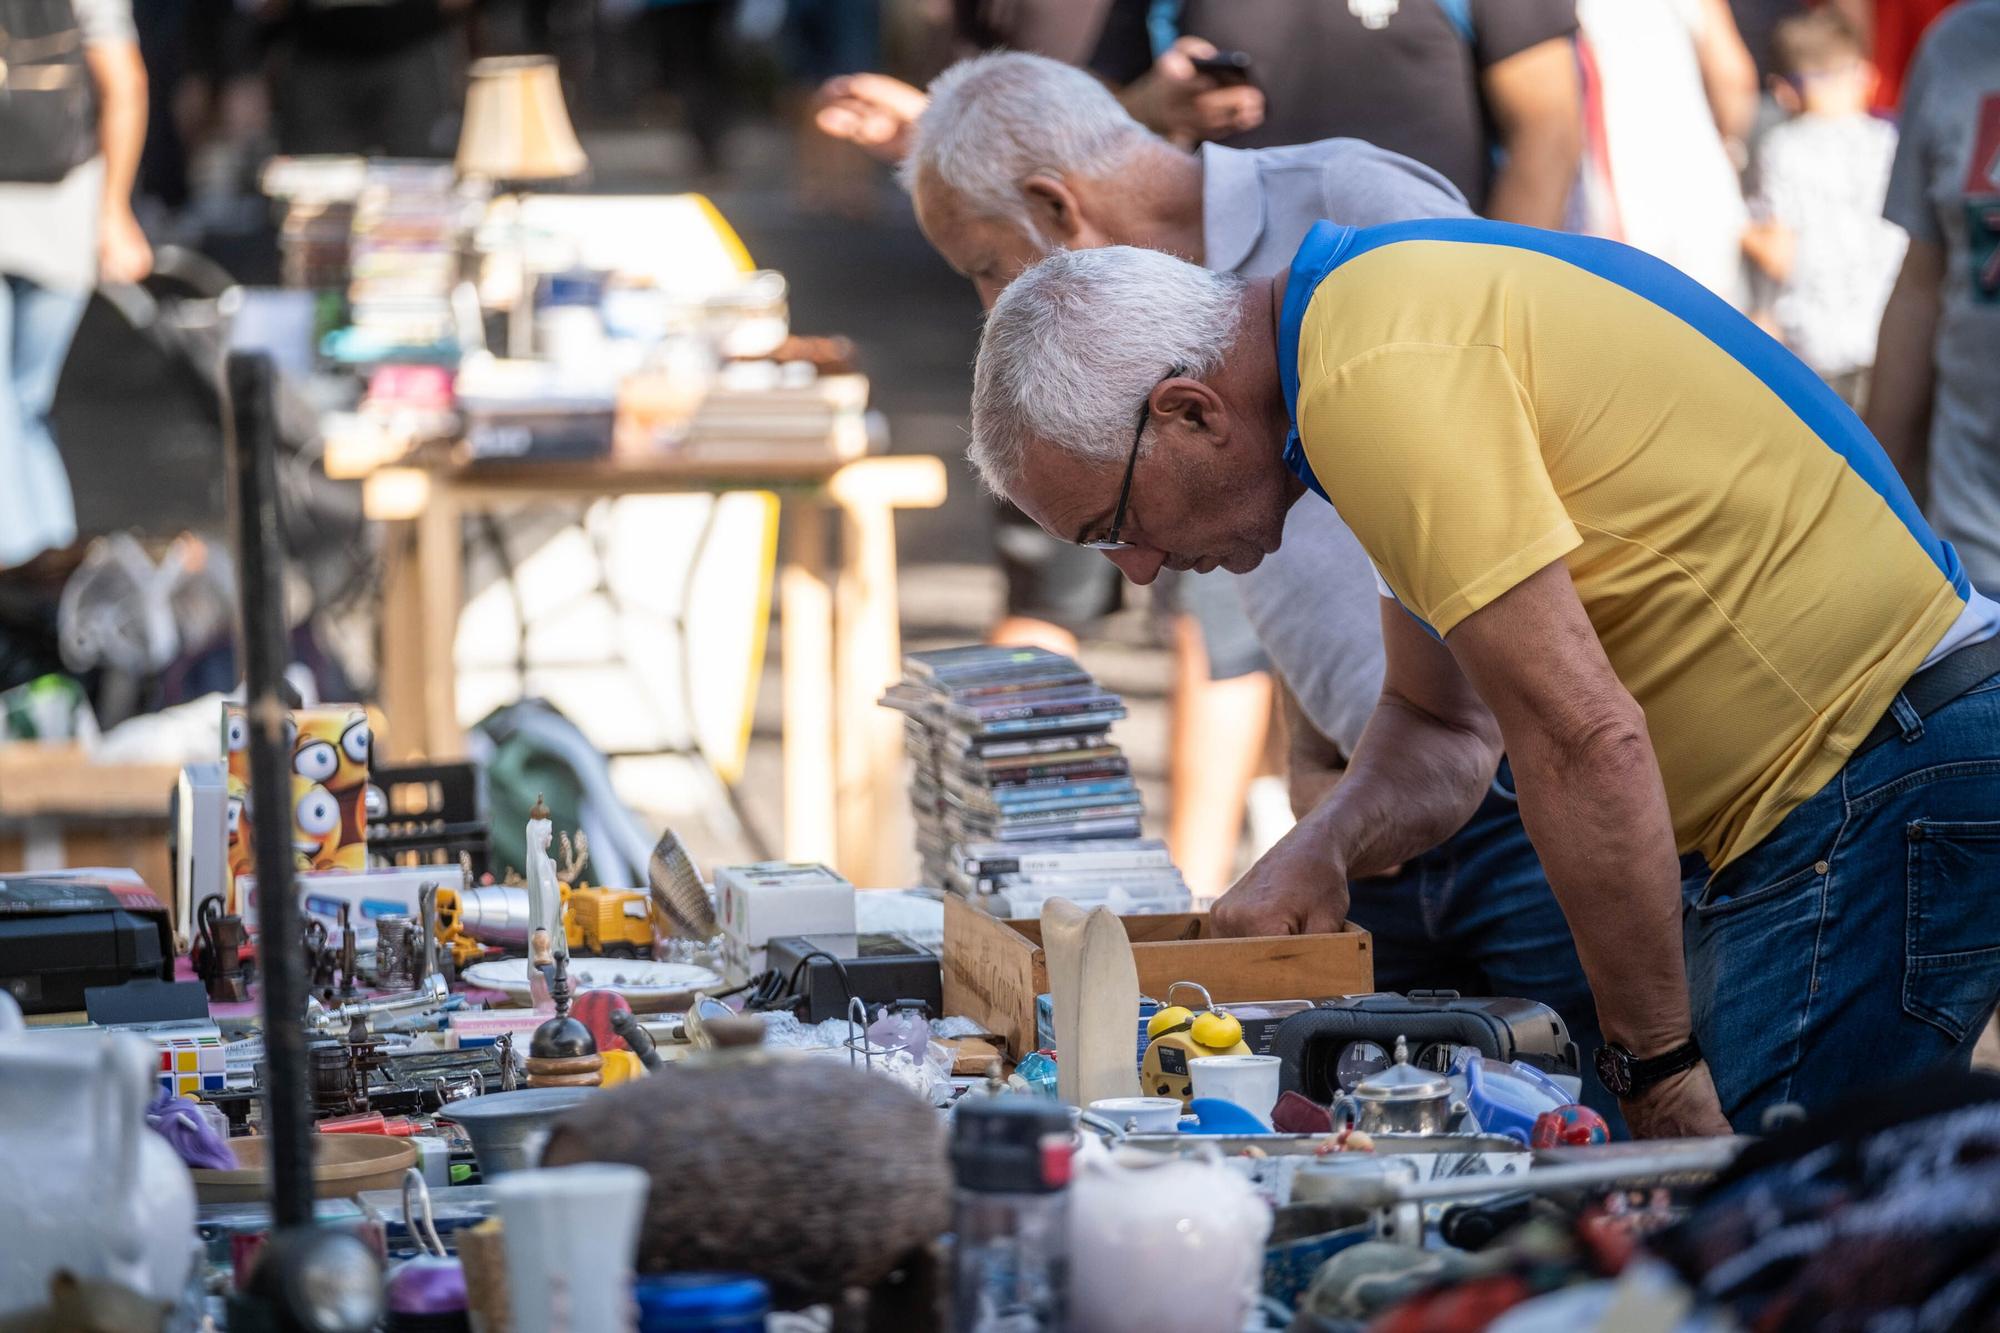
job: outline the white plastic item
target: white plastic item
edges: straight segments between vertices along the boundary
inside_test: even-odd
[[[1089,1104],[1090,1111],[1122,1129],[1127,1128],[1136,1133],[1172,1133],[1178,1129],[1184,1107],[1179,1098],[1138,1096],[1099,1099]]]
[[[1234,1104],[1249,1112],[1269,1129],[1273,1109],[1279,1097],[1282,1062],[1278,1056],[1247,1054],[1194,1057],[1188,1063],[1194,1098],[1217,1098]]]
[[[1248,1180],[1230,1170],[1212,1148],[1195,1157],[1177,1157],[1134,1149],[1108,1149],[1086,1134],[1078,1153],[1071,1188],[1071,1327],[1098,1333],[1212,1333],[1243,1328],[1260,1290],[1264,1244],[1271,1227],[1270,1211]]]
[[[191,1258],[187,1240],[196,1216],[192,1179],[172,1148],[146,1126],[143,1113],[153,1091],[157,1049],[144,1038],[113,1032],[27,1032],[14,999],[0,992],[0,1197],[8,1201],[8,1231],[0,1247],[0,1318],[47,1306],[50,1280],[60,1268],[86,1279],[111,1280],[164,1305],[177,1300],[185,1283]]]
[[[649,1189],[648,1173],[636,1166],[594,1163],[507,1173],[489,1184],[502,1224],[513,1326],[516,1333],[627,1333],[636,1327],[636,1308],[630,1290],[638,1227]]]

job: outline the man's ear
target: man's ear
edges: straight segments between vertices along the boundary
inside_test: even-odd
[[[1773,74],[1767,81],[1770,92],[1778,105],[1788,116],[1796,116],[1802,111],[1802,100],[1796,87],[1789,80]]]
[[[1024,181],[1020,187],[1031,218],[1044,238],[1052,241],[1061,248],[1071,248],[1083,226],[1079,203],[1075,194],[1060,177],[1038,173]]]
[[[1190,377],[1176,376],[1157,385],[1150,400],[1152,414],[1163,426],[1171,423],[1192,437],[1212,447],[1220,447],[1227,444],[1230,420],[1227,406],[1222,398],[1211,386]]]

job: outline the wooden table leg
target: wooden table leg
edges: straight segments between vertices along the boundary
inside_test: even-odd
[[[784,503],[788,529],[785,560],[780,577],[780,619],[783,716],[784,820],[783,853],[787,860],[839,863],[835,814],[833,597],[828,568],[826,511],[816,499],[787,499]]]
[[[462,759],[465,739],[457,713],[455,638],[463,597],[463,538],[461,509],[447,485],[433,485],[429,504],[416,517],[416,565],[422,591],[423,623],[416,628],[423,642],[424,743],[426,756],[435,763]]]
[[[417,564],[417,522],[395,521],[382,523],[384,568],[382,612],[378,635],[379,680],[376,696],[388,723],[376,742],[381,757],[392,762],[406,762],[422,755],[428,734],[427,702],[423,683],[429,673],[423,629],[426,614]]]
[[[841,569],[837,586],[839,661],[836,729],[839,779],[839,839],[845,873],[860,887],[895,887],[913,881],[907,820],[903,819],[903,716],[878,704],[882,692],[899,678],[901,653],[893,508],[873,497],[842,499]]]

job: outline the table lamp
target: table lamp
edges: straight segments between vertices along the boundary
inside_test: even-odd
[[[500,185],[568,179],[581,175],[589,164],[569,118],[555,60],[546,56],[512,56],[481,59],[472,63],[462,129],[455,162],[459,175],[482,177]],[[520,284],[510,321],[510,353],[524,354],[533,299],[525,252],[516,236]]]

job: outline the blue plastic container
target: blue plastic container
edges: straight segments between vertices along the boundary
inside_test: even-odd
[[[638,1278],[634,1284],[634,1296],[639,1309],[639,1333],[764,1333],[769,1307],[769,1293],[763,1281],[746,1275],[706,1273],[683,1273]]]

